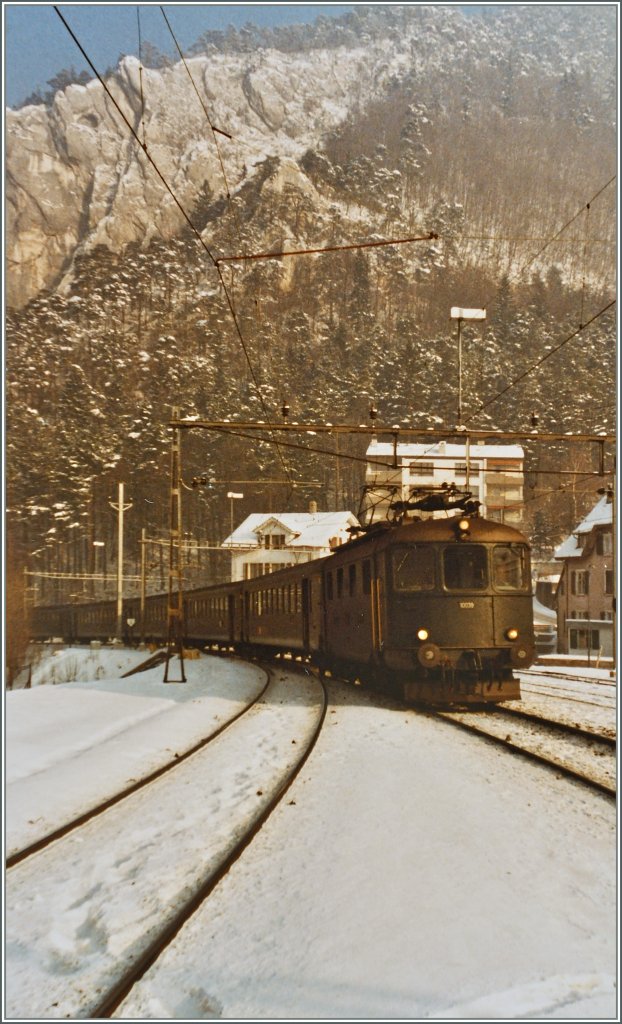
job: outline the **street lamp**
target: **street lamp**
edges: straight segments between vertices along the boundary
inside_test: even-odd
[[[458,415],[458,426],[462,427],[462,349],[461,324],[463,320],[473,320],[482,321],[486,319],[486,310],[455,307],[451,307],[450,314],[450,319],[458,319],[458,358],[459,380]]]
[[[232,538],[234,526],[234,521],[233,504],[235,499],[243,499],[244,495],[240,493],[229,491],[226,498],[230,499],[230,533],[231,555],[231,578],[233,582],[234,570],[234,551]]]

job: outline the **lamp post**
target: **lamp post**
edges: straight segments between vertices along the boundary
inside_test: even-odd
[[[461,326],[462,320],[473,320],[482,321],[486,319],[486,310],[455,307],[451,307],[450,314],[450,319],[458,319],[458,360],[459,382],[458,407],[458,426],[462,427],[462,347]]]
[[[233,508],[234,500],[239,499],[243,499],[244,495],[240,493],[229,491],[226,498],[230,499],[230,533],[231,555],[231,580],[233,580],[234,572],[234,553],[232,537],[234,526],[234,515]]]

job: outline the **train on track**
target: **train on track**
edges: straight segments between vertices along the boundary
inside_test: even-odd
[[[529,667],[535,657],[529,544],[523,535],[512,527],[464,512],[442,518],[407,518],[398,523],[379,523],[346,543],[329,556],[252,579],[186,591],[183,598],[185,643],[234,650],[245,655],[282,653],[308,658],[324,671],[356,680],[411,702],[479,704],[520,698],[520,688],[513,669]],[[108,639],[115,634],[116,602],[105,602],[33,608],[32,639],[60,637],[73,642]],[[141,623],[139,599],[125,599],[124,620],[134,619],[144,641],[164,641],[168,634],[168,594],[147,597]]]

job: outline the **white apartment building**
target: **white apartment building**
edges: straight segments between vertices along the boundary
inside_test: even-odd
[[[248,516],[223,542],[222,547],[232,552],[232,580],[236,581],[253,578],[291,566],[329,555],[334,549],[351,538],[348,528],[359,526],[357,518],[348,511],[330,512],[311,511],[306,513],[255,513]]]
[[[524,454],[522,447],[514,445],[493,445],[474,443],[469,446],[467,468],[467,445],[441,441],[436,443],[402,443],[378,442],[374,438],[367,451],[365,516],[368,522],[372,512],[374,521],[386,518],[390,502],[415,497],[418,489],[440,488],[444,484],[455,484],[458,488],[472,491],[472,497],[481,503],[481,513],[487,518],[520,526],[523,514]]]

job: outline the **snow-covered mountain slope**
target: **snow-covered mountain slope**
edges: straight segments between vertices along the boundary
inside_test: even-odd
[[[510,110],[524,104],[528,83],[546,79],[588,125],[604,115],[595,108],[615,85],[615,28],[606,8],[589,11],[513,8],[470,17],[454,6],[357,8],[353,16],[312,27],[289,49],[241,47],[197,55],[187,61],[194,87],[183,63],[142,72],[143,109],[138,59],[127,56],[107,82],[109,90],[184,207],[190,211],[205,190],[215,197],[234,192],[253,176],[255,166],[269,156],[298,160],[308,149],[319,150],[330,133],[367,115],[372,104],[388,100],[406,86],[412,98],[424,97],[440,118],[450,110],[457,90],[466,109]],[[40,104],[6,112],[9,303],[20,307],[43,288],[54,288],[70,268],[74,254],[102,244],[117,252],[130,242],[147,243],[153,237],[171,238],[183,227],[183,217],[98,80],[59,91],[50,106]],[[214,126],[232,137],[212,134],[205,112]]]

